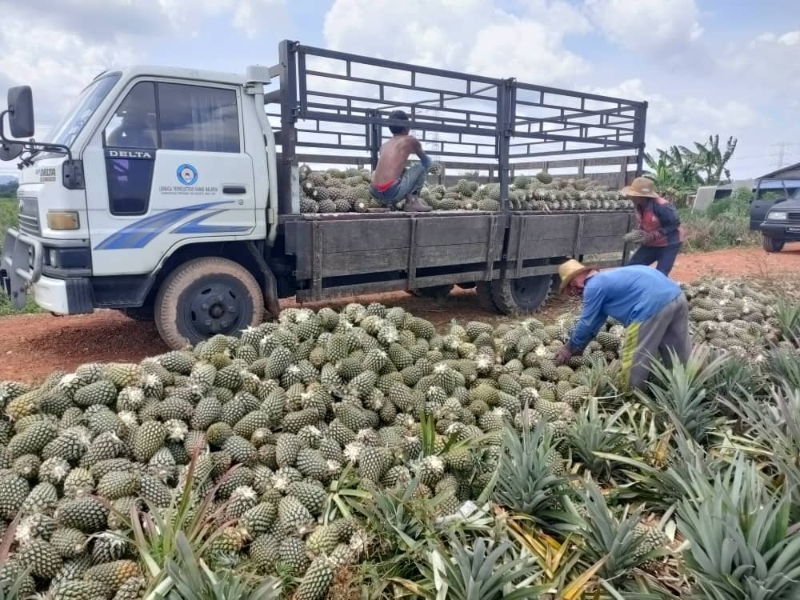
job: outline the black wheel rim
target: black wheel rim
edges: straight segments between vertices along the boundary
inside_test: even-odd
[[[516,279],[512,280],[511,287],[511,292],[515,303],[519,306],[526,307],[533,303],[538,303],[543,295],[543,287],[549,288],[550,280],[549,276],[535,276]]]
[[[188,290],[189,301],[184,304],[182,319],[186,330],[198,339],[205,339],[217,334],[227,335],[244,328],[247,318],[247,293],[244,287],[234,282],[226,282],[216,281],[208,283],[200,282]]]

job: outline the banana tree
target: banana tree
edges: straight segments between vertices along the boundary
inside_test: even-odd
[[[723,175],[728,182],[731,177],[730,171],[727,166],[735,151],[738,140],[732,136],[728,138],[723,151],[720,147],[719,135],[710,136],[705,144],[694,142],[695,152],[683,146],[680,147],[680,152],[693,165],[703,185],[716,185],[722,182]]]

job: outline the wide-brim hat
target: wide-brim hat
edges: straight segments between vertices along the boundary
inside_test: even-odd
[[[593,270],[589,267],[586,267],[578,261],[574,259],[569,259],[560,265],[558,272],[561,282],[559,288],[559,293],[563,293],[567,286],[572,282],[574,278],[581,274]]]
[[[655,183],[650,179],[646,177],[637,177],[630,184],[621,190],[621,194],[626,197],[639,197],[658,198],[658,195],[655,190]]]

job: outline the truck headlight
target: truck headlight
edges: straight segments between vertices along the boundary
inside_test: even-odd
[[[47,221],[48,227],[52,230],[76,230],[80,228],[78,211],[48,211],[47,216]]]

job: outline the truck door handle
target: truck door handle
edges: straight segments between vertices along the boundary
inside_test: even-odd
[[[246,193],[246,188],[243,186],[223,186],[223,190],[222,190],[224,194],[235,194],[240,195]]]

